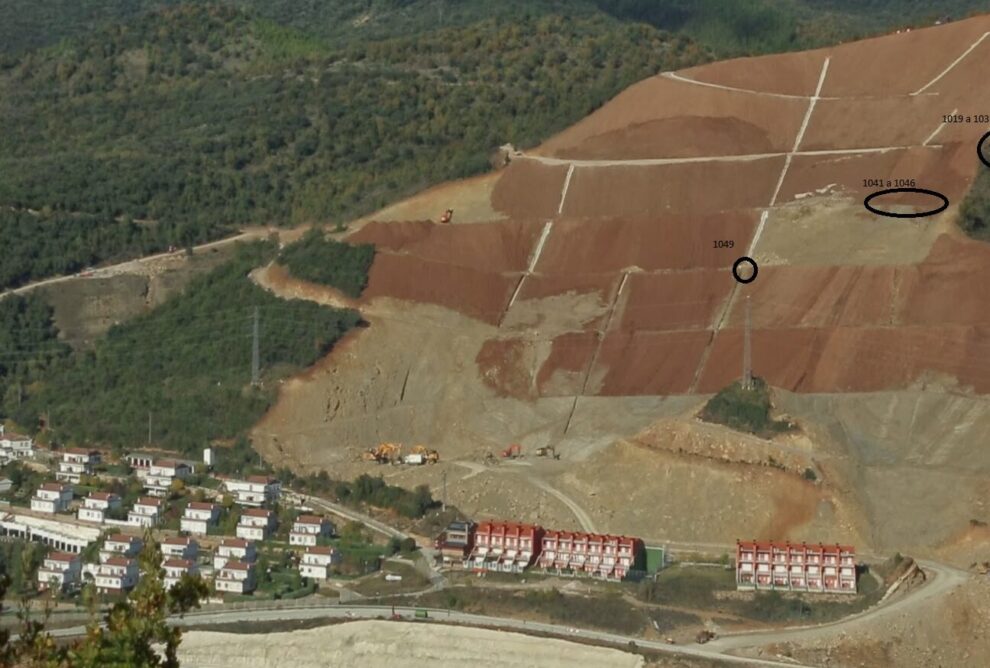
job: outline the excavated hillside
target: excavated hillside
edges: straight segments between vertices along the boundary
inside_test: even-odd
[[[953,224],[958,205],[981,167],[974,154],[983,125],[943,122],[945,115],[990,109],[984,66],[990,59],[990,16],[815,51],[735,60],[656,76],[632,86],[593,114],[531,152],[511,152],[508,167],[484,177],[435,188],[354,225],[350,240],[377,244],[378,252],[361,305],[370,323],[308,374],[285,385],[279,402],[254,431],[256,446],[302,470],[325,469],[349,477],[370,469],[357,455],[379,441],[424,442],[441,450],[441,466],[385,470],[394,483],[439,485],[441,471],[449,472],[449,499],[470,513],[640,534],[650,539],[725,545],[742,536],[852,541],[865,550],[947,550],[973,520],[988,521],[986,476],[990,455],[982,443],[990,390],[990,316],[979,287],[990,279],[990,248],[960,236]],[[751,314],[753,369],[777,389],[777,404],[803,428],[799,441],[757,442],[693,419],[706,397],[741,375],[746,304]],[[951,202],[946,211],[926,217],[890,218],[866,211],[862,200],[891,181],[937,191]],[[334,303],[332,291],[259,272],[254,279],[279,295]],[[938,205],[932,196],[893,193],[873,202],[891,213],[919,213]],[[484,457],[518,441],[531,456],[489,467]],[[746,255],[761,267],[753,283],[734,280],[732,265]],[[532,457],[534,448],[553,444],[562,455],[558,462]],[[455,209],[452,224],[435,223],[447,207]]]

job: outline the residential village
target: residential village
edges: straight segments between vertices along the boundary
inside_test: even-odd
[[[92,581],[100,593],[121,594],[136,586],[139,575],[138,557],[146,530],[153,530],[160,545],[166,587],[176,583],[184,574],[197,575],[213,582],[217,594],[247,595],[259,588],[259,560],[264,547],[278,543],[279,533],[288,547],[281,562],[301,580],[316,583],[326,582],[342,563],[342,552],[330,543],[337,534],[334,522],[284,498],[279,480],[268,476],[250,476],[240,479],[201,474],[204,464],[166,458],[150,452],[128,453],[116,467],[106,466],[103,452],[93,449],[72,448],[48,453],[55,479],[38,483],[27,505],[0,504],[0,539],[22,539],[37,542],[48,548],[35,578],[40,591],[55,586],[61,593],[76,593],[84,582]],[[29,438],[4,432],[0,425],[0,463],[32,464],[32,471],[45,470],[42,453]],[[141,484],[141,494],[127,504],[121,493],[101,488],[124,470]],[[0,496],[12,490],[12,480],[0,480]],[[193,490],[192,481],[197,475],[200,485]],[[105,473],[113,467],[117,474]]]
[[[6,433],[0,441],[0,462],[33,462],[33,470],[53,471],[37,484],[27,504],[0,504],[0,539],[20,538],[45,544],[49,549],[36,573],[38,590],[54,588],[70,596],[90,581],[101,594],[123,594],[135,586],[139,577],[138,558],[146,531],[153,530],[160,545],[165,585],[170,586],[187,574],[207,579],[218,597],[252,595],[265,581],[292,579],[283,591],[307,595],[343,572],[343,553],[333,521],[304,506],[297,495],[284,493],[281,482],[272,476],[226,477],[207,472],[213,453],[204,452],[204,462],[182,461],[157,452],[133,452],[110,464],[100,450],[72,448],[47,452],[48,469],[38,463],[44,458],[29,438]],[[433,568],[477,573],[524,573],[531,570],[562,577],[582,576],[607,581],[637,580],[655,576],[666,564],[665,550],[636,537],[558,530],[519,522],[454,520],[432,541]],[[857,593],[857,554],[852,546],[799,544],[738,540],[734,562],[736,589],[837,594]],[[141,491],[128,500],[119,492],[121,477],[139,483]],[[356,574],[365,574],[377,568],[381,546],[367,545],[364,550],[376,553],[375,565]],[[0,496],[12,489],[10,480],[0,480]]]

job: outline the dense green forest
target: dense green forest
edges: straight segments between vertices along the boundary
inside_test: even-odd
[[[45,369],[34,370],[22,397],[6,396],[2,410],[23,424],[33,424],[49,410],[56,439],[62,443],[85,442],[128,448],[146,442],[150,411],[153,443],[193,454],[213,439],[233,439],[255,423],[274,399],[273,381],[309,365],[325,353],[348,330],[360,322],[357,312],[336,310],[301,301],[284,302],[254,285],[246,276],[251,269],[270,260],[276,251],[273,243],[256,242],[239,248],[235,259],[190,284],[185,291],[149,313],[112,329],[92,350],[61,357]],[[254,310],[259,312],[259,348],[263,382],[259,388],[250,388]],[[0,331],[17,330],[6,318],[0,322]],[[16,300],[6,298],[0,304],[5,309]]]
[[[990,242],[990,169],[981,164],[978,174],[970,190],[961,204],[958,223],[970,237]]]
[[[69,348],[57,340],[57,331],[52,322],[53,310],[40,297],[12,295],[0,300],[0,404],[14,409],[22,404],[22,399],[32,381],[52,368],[69,354]]]
[[[682,32],[702,41],[722,55],[811,47],[839,39],[850,39],[899,26],[924,24],[942,16],[962,17],[972,12],[990,10],[987,0],[940,0],[937,5],[925,0],[498,0],[246,0],[226,1],[259,17],[335,42],[350,42],[416,35],[444,28],[464,27],[489,18],[519,19],[558,14],[577,18],[604,17],[623,22],[642,22],[662,30]],[[0,52],[18,53],[86,33],[110,23],[128,21],[148,11],[180,4],[178,0],[8,0],[0,5]],[[198,0],[199,5],[216,0]]]
[[[629,84],[662,69],[682,67],[710,57],[688,38],[672,37],[644,25],[621,24],[610,19],[546,17],[505,21],[490,19],[466,27],[380,41],[332,44],[227,7],[186,6],[140,17],[50,48],[0,62],[0,113],[5,129],[0,141],[0,244],[18,261],[0,277],[0,288],[91,263],[175,245],[185,246],[223,235],[245,224],[286,224],[347,219],[440,181],[485,171],[494,148],[508,141],[526,147],[579,119]],[[59,226],[58,235],[37,233]]]
[[[351,297],[356,298],[360,296],[366,284],[375,253],[374,246],[369,244],[352,245],[328,239],[320,228],[313,228],[297,242],[287,246],[281,251],[278,261],[288,269],[294,276],[307,281],[331,286]]]

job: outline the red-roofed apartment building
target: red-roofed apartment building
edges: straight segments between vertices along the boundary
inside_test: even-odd
[[[474,546],[466,563],[473,570],[489,570],[519,573],[533,564],[539,552],[543,530],[540,526],[507,522],[485,521],[478,524],[474,534]]]
[[[830,593],[857,593],[855,549],[851,546],[761,541],[737,541],[736,568],[737,588],[748,590],[757,589]]]
[[[642,540],[633,537],[561,531],[547,531],[543,536],[539,564],[544,569],[575,574],[582,573],[606,579],[621,580],[632,570],[640,566],[644,553],[644,546]]]

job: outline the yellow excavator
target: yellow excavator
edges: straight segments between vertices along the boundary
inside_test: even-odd
[[[401,445],[392,443],[382,443],[377,446],[368,450],[362,454],[362,459],[366,461],[374,461],[381,464],[397,462],[401,461]]]
[[[433,464],[438,463],[440,458],[438,450],[429,449],[422,445],[416,445],[411,450],[411,454],[416,455],[421,455],[425,463]]]

